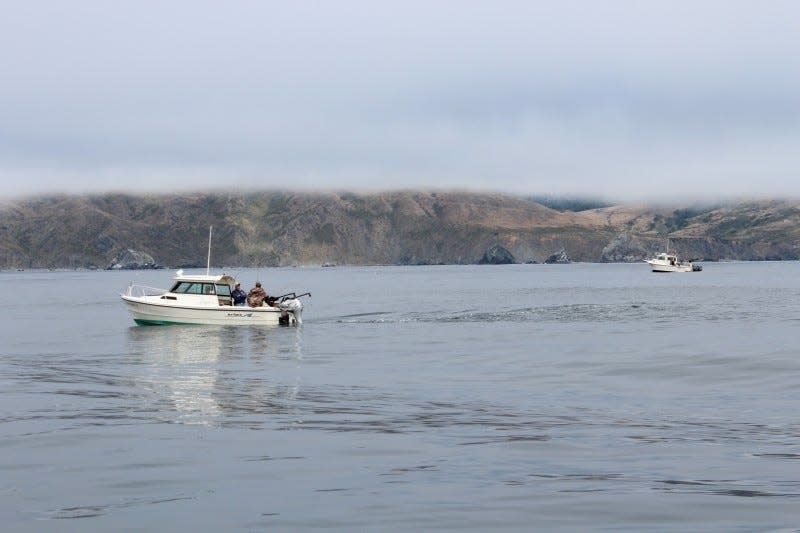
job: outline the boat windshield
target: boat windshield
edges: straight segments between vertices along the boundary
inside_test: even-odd
[[[170,291],[171,293],[194,294],[210,294],[212,295],[217,294],[217,291],[228,286],[217,285],[210,283],[192,282],[182,281],[176,283]],[[222,295],[230,295],[229,287],[227,292]]]

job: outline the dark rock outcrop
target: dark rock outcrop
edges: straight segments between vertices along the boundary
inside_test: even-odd
[[[567,264],[572,262],[563,247],[559,252],[551,255],[545,261],[546,264]]]
[[[505,248],[499,245],[494,245],[486,251],[479,261],[479,264],[491,264],[495,265],[506,264],[512,264],[516,263],[514,256]]]
[[[144,252],[130,249],[126,249],[119,254],[115,260],[106,268],[109,270],[126,270],[149,269],[157,269],[162,267],[155,262],[153,257]]]

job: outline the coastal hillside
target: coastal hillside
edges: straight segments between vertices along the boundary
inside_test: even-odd
[[[402,191],[371,194],[331,193],[312,194],[276,191],[238,194],[48,196],[0,203],[0,268],[104,268],[205,266],[209,225],[214,227],[212,262],[215,266],[259,266],[376,264],[445,264],[563,262],[637,262],[663,248],[667,240],[684,257],[699,260],[786,260],[800,257],[800,201],[762,201],[703,207],[610,206],[576,211],[549,208],[533,200],[495,194]]]

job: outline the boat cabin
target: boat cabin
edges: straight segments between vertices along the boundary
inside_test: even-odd
[[[665,253],[659,253],[656,258],[658,261],[662,261],[671,265],[676,265],[677,261],[677,256]]]
[[[218,300],[219,305],[233,305],[231,293],[231,287],[235,282],[233,277],[226,275],[217,276],[201,275],[190,276],[180,274],[175,277],[175,282],[173,286],[163,298],[170,299],[176,299],[176,296],[171,297],[168,295],[187,295],[210,296],[216,296]]]

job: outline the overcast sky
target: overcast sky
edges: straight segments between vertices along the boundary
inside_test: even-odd
[[[800,1],[672,1],[500,1],[172,1],[33,1],[3,3],[0,18],[0,169],[5,195],[118,190],[137,192],[259,188],[379,190],[405,188],[454,188],[532,194],[597,196],[622,200],[748,196],[800,196]]]

